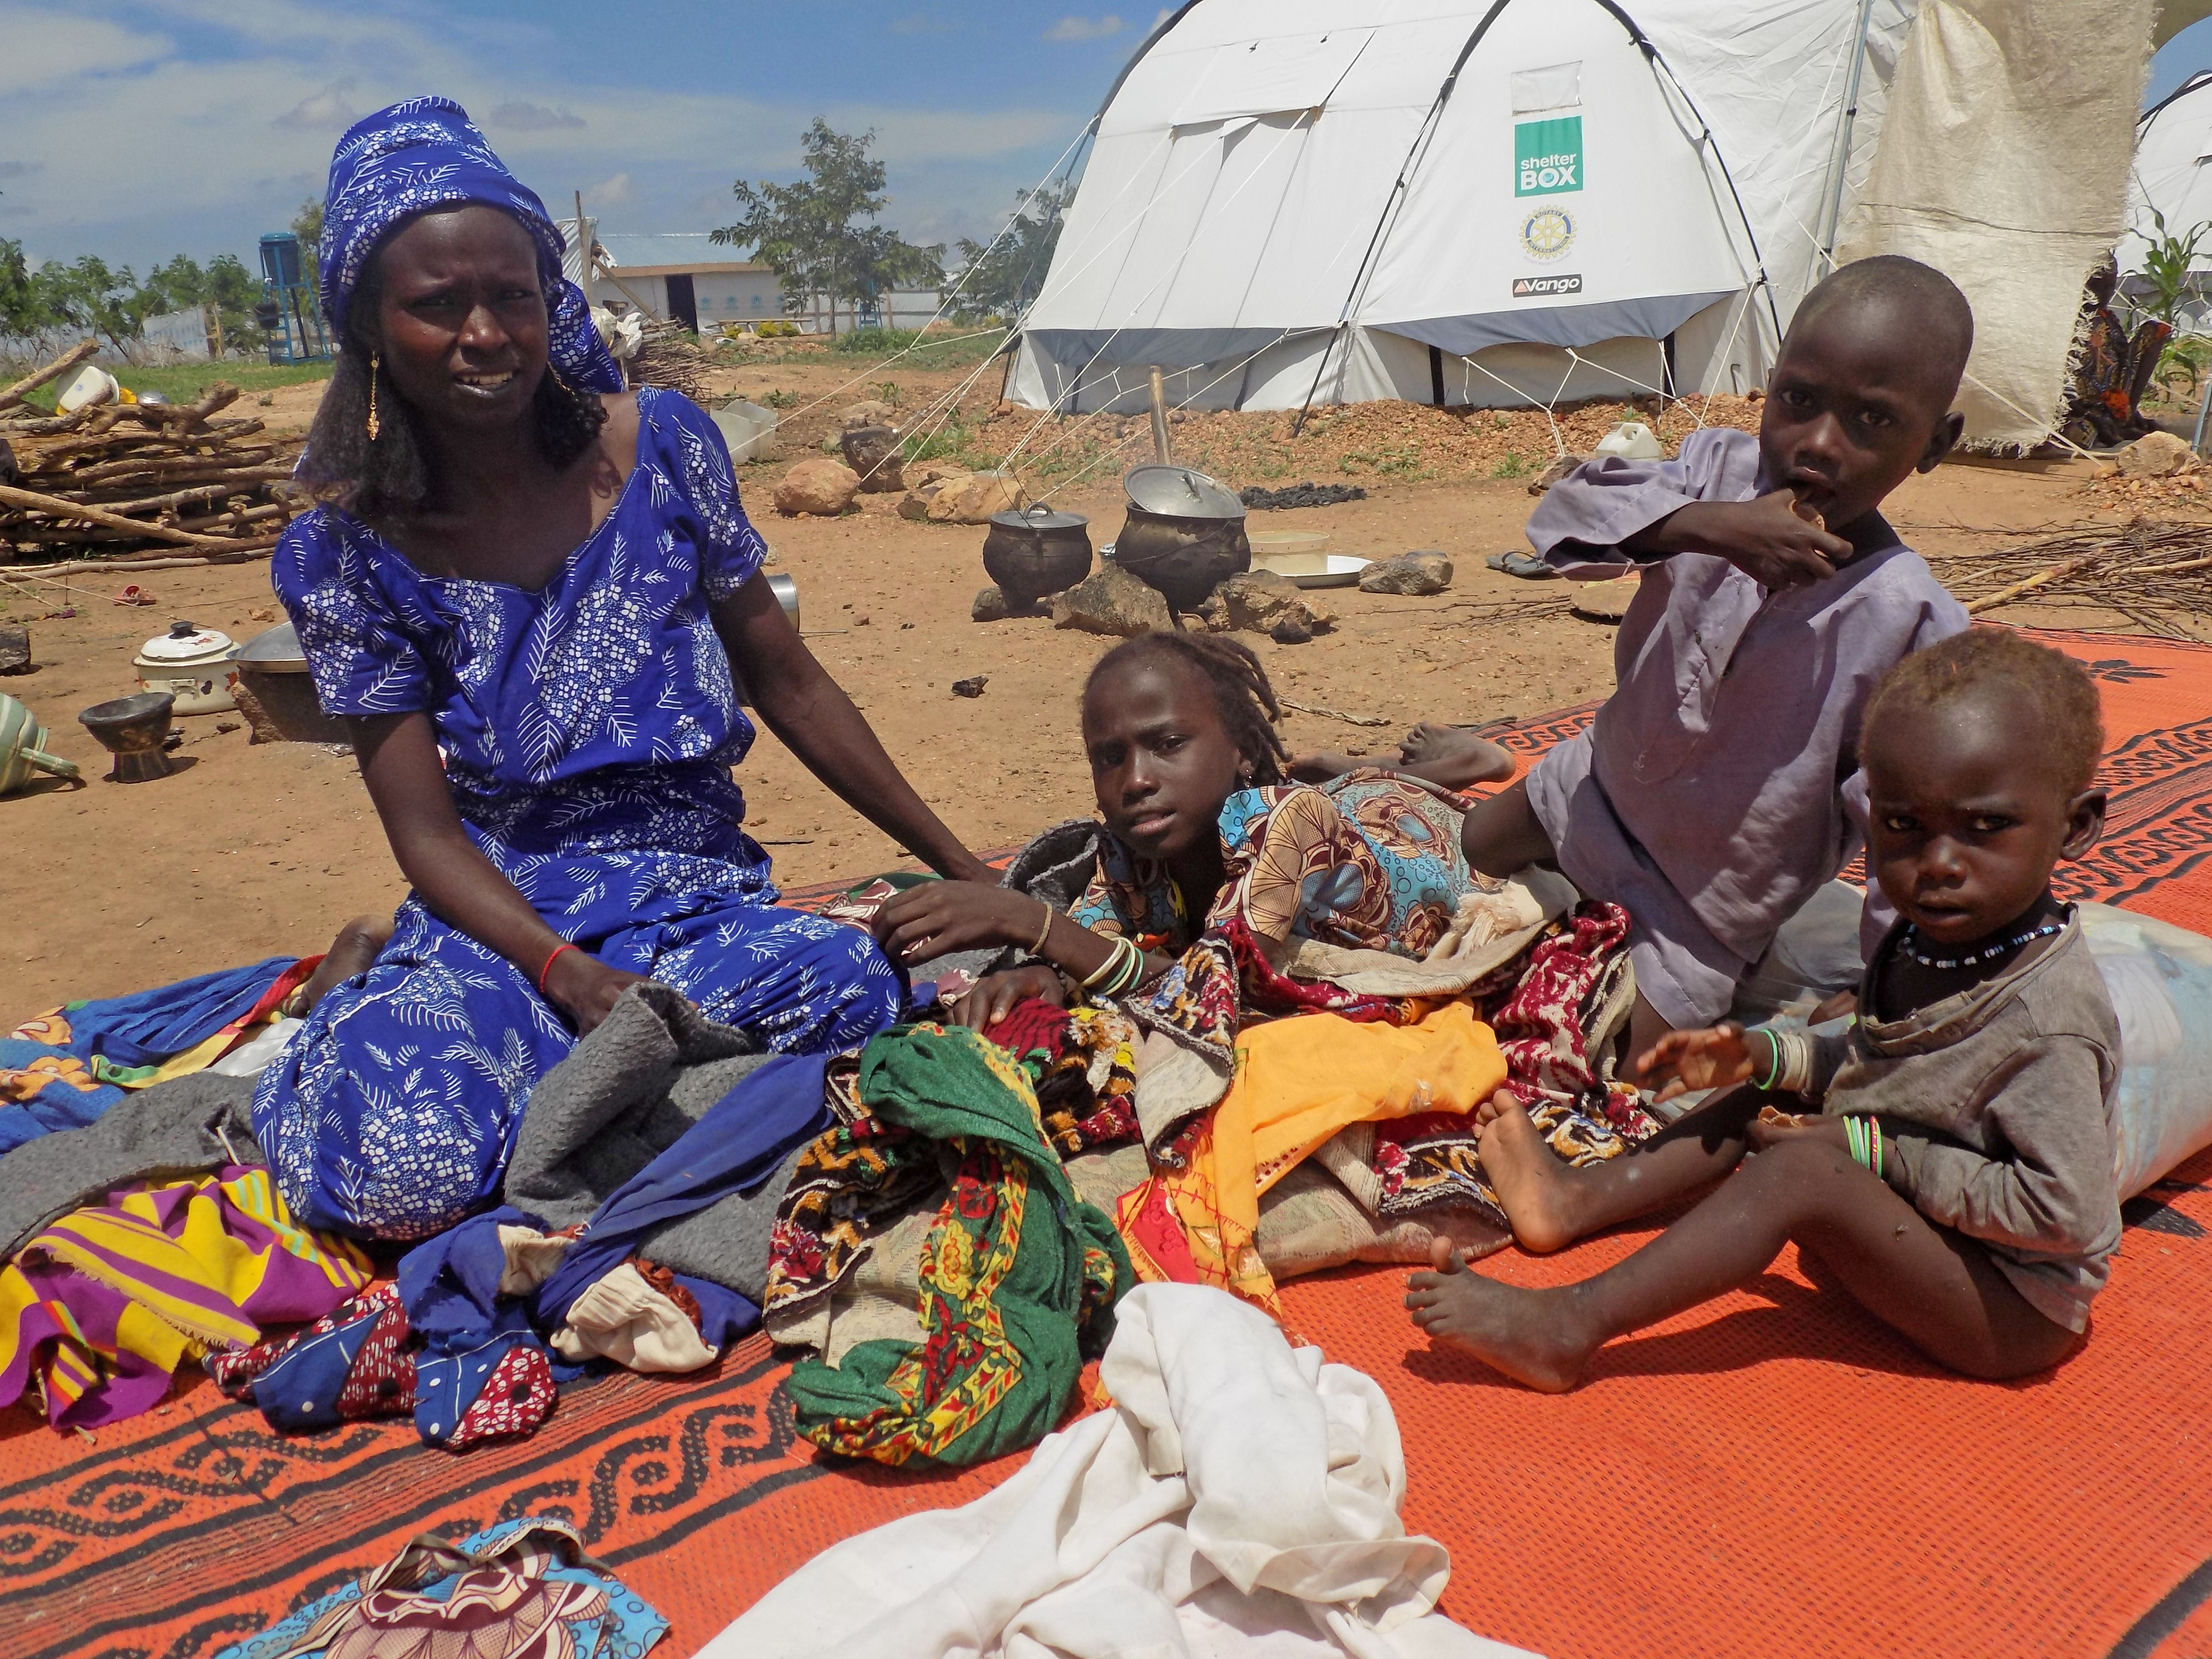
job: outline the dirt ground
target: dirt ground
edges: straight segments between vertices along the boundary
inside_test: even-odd
[[[276,620],[264,564],[24,581],[0,568],[0,620],[30,623],[35,666],[0,686],[28,704],[89,781],[74,788],[48,781],[0,802],[0,866],[10,892],[0,932],[0,1028],[63,1000],[113,994],[274,954],[319,951],[347,916],[392,908],[405,890],[349,756],[303,744],[252,745],[236,715],[183,718],[179,772],[143,786],[106,782],[106,758],[75,719],[79,708],[132,690],[135,648],[175,617],[246,638]],[[739,469],[747,504],[801,594],[803,631],[929,802],[973,848],[1000,847],[1092,806],[1076,739],[1076,695],[1085,672],[1112,641],[1028,618],[974,623],[982,529],[914,524],[896,517],[896,495],[862,496],[860,510],[836,520],[778,518],[768,500],[787,461],[813,453],[841,403],[874,394],[875,383],[839,388],[854,370],[817,354],[716,372],[716,391],[784,393],[793,412],[775,455]],[[1548,459],[1540,416],[1464,417],[1482,442],[1391,442],[1391,433],[1435,432],[1439,411],[1370,406],[1293,444],[1276,438],[1262,477],[1224,469],[1227,482],[1358,482],[1370,499],[1339,507],[1254,516],[1254,528],[1327,529],[1332,550],[1378,556],[1420,547],[1446,551],[1457,568],[1450,592],[1429,599],[1328,592],[1338,628],[1303,647],[1249,635],[1283,696],[1318,708],[1389,721],[1380,729],[1296,712],[1283,728],[1292,749],[1328,746],[1389,755],[1401,730],[1423,716],[1466,722],[1529,714],[1602,695],[1612,684],[1610,629],[1564,615],[1489,616],[1500,600],[1553,611],[1565,585],[1513,580],[1483,568],[1486,556],[1517,544],[1531,501],[1520,475],[1496,477],[1501,433]],[[2068,478],[1948,464],[1893,497],[1892,517],[1912,543],[1931,554],[1984,549],[2042,531],[2142,511]],[[905,863],[900,849],[843,806],[765,732],[738,774],[750,801],[749,829],[769,847],[788,887]],[[1109,541],[1121,523],[1116,465],[1058,479],[1058,504],[1091,515],[1094,543]],[[973,372],[912,373],[896,382],[908,407],[923,406]],[[280,389],[257,414],[305,427],[317,397],[313,386]],[[987,369],[970,392],[975,428],[996,425],[997,369]],[[2014,608],[2006,619],[2098,626],[2094,614]],[[128,579],[155,592],[153,609],[124,608],[110,598]],[[988,674],[981,699],[953,697],[951,681]],[[1395,451],[1395,470],[1342,459]],[[1194,441],[1206,424],[1196,416],[1178,429]]]

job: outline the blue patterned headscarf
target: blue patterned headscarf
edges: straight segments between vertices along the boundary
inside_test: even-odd
[[[565,238],[537,196],[508,171],[459,104],[434,95],[398,103],[358,122],[342,138],[332,157],[320,251],[320,299],[333,333],[342,338],[348,304],[366,263],[399,222],[434,205],[480,202],[511,214],[529,231],[537,246],[540,280],[548,307],[550,355],[554,366],[570,386],[608,392],[623,390],[623,376],[590,321],[588,301],[580,288],[562,275]]]

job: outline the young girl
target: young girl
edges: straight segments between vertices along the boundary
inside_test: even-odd
[[[1709,1103],[1634,1155],[1586,1170],[1548,1168],[1518,1108],[1503,1103],[1481,1145],[1482,1160],[1513,1222],[1557,1241],[1682,1199],[1752,1156],[1686,1217],[1620,1265],[1585,1282],[1542,1291],[1510,1288],[1474,1273],[1448,1250],[1411,1281],[1406,1304],[1422,1328],[1540,1390],[1571,1389],[1603,1343],[1698,1304],[1759,1274],[1789,1241],[1818,1258],[1859,1302],[1942,1364],[1981,1377],[2011,1378],[2054,1364],[2079,1340],[2121,1233],[2108,1116],[2120,1045],[2117,1019],[2076,919],[2050,891],[2052,865],[2085,854],[2101,828],[2106,795],[2090,784],[2102,745],[2095,690],[2079,666],[2008,631],[1984,629],[1945,640],[1893,668],[1869,702],[1863,745],[1870,787],[1870,866],[1902,920],[1884,938],[1861,985],[1856,1024],[1845,1038],[1721,1027],[1669,1034],[1644,1060],[1679,1090],[1757,1080]]]
[[[1418,780],[1358,771],[1317,788],[1285,781],[1285,750],[1273,726],[1280,709],[1261,665],[1249,647],[1227,636],[1159,632],[1127,641],[1102,657],[1085,685],[1081,726],[1105,834],[1097,873],[1068,915],[1016,890],[969,881],[923,882],[886,903],[873,920],[874,933],[892,959],[910,964],[963,948],[1014,945],[1038,960],[982,981],[958,1007],[961,1022],[985,1030],[1024,996],[1062,1001],[1075,989],[1126,994],[1163,975],[1201,933],[1239,918],[1264,942],[1298,937],[1420,957],[1445,934],[1461,898],[1475,888],[1459,849],[1457,811]]]

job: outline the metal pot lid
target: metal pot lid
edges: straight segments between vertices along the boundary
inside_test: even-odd
[[[1188,519],[1243,520],[1246,511],[1238,497],[1213,479],[1187,467],[1172,465],[1150,464],[1133,468],[1125,477],[1125,489],[1131,505],[1154,514]]]
[[[200,629],[188,620],[173,622],[167,634],[148,641],[141,650],[140,659],[152,663],[201,664],[226,658],[234,647],[231,638],[219,630]]]
[[[990,515],[989,523],[1010,529],[1042,532],[1087,528],[1088,519],[1084,515],[1054,510],[1040,505],[1027,508],[1005,511]]]
[[[307,672],[307,666],[294,624],[288,621],[258,634],[240,648],[237,659],[241,665],[258,672],[279,673]]]

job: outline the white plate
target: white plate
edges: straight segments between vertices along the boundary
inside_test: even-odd
[[[1342,554],[1329,554],[1326,559],[1326,569],[1322,572],[1295,575],[1289,578],[1302,588],[1310,589],[1356,586],[1364,571],[1374,562],[1368,558]]]

